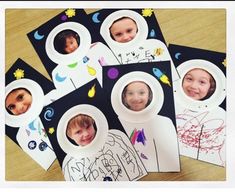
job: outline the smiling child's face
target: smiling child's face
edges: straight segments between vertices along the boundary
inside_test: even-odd
[[[128,18],[124,18],[122,19],[117,21],[113,23],[110,29],[110,32],[114,40],[121,43],[125,43],[131,41],[136,36],[137,32],[137,26],[135,22],[132,19]]]
[[[5,103],[7,109],[14,115],[19,115],[24,113],[27,112],[30,107],[32,103],[32,97],[30,93],[23,89],[18,89],[9,93],[6,98]]]
[[[140,111],[146,108],[147,104],[149,100],[149,90],[146,84],[145,83],[136,81],[129,84],[126,88],[126,92],[124,97],[124,101],[129,108],[130,109],[134,111]]]
[[[195,69],[191,70],[187,73],[186,74],[183,80],[183,85],[182,83],[183,89],[186,95],[196,100],[200,100],[204,98],[207,94],[209,90],[211,85],[210,81],[211,77],[209,73],[204,70],[200,69]]]
[[[77,40],[72,36],[70,36],[66,38],[65,49],[64,47],[65,52],[69,54],[70,53],[74,52],[78,47],[79,46]]]

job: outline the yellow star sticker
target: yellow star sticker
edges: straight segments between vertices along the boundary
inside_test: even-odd
[[[13,74],[15,75],[13,76],[17,78],[15,79],[20,79],[24,77],[24,70],[20,69],[17,69]]]
[[[225,66],[223,67],[227,67],[227,62],[225,58],[224,61],[221,63]]]
[[[65,11],[65,13],[68,17],[69,18],[75,16],[75,9],[69,9]]]
[[[150,17],[152,15],[153,11],[153,9],[145,8],[147,9],[143,9],[142,12],[142,16],[145,17]]]
[[[49,131],[47,131],[51,134],[53,134],[55,130],[54,127],[49,128]]]

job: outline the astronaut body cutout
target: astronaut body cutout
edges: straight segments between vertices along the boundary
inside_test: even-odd
[[[102,85],[102,65],[107,65],[116,64],[118,62],[111,51],[102,42],[98,42],[91,44],[91,37],[89,31],[82,25],[78,23],[72,22],[67,22],[59,25],[54,28],[50,33],[47,38],[46,43],[46,50],[47,54],[51,60],[58,64],[52,72],[52,78],[56,88],[60,91],[63,90],[64,95],[80,87],[95,78],[97,78],[100,84]],[[79,35],[80,39],[80,43],[78,48],[71,53],[67,54],[62,54],[57,51],[54,46],[54,40],[56,35],[60,32],[66,30],[71,30],[75,32]]]
[[[100,33],[121,64],[137,63],[142,62],[165,61],[171,60],[171,68],[173,81],[178,79],[178,75],[170,55],[166,46],[163,42],[157,39],[147,39],[148,33],[151,34],[149,31],[148,25],[146,21],[143,16],[136,12],[131,10],[120,10],[114,12],[107,17],[103,22],[100,29]],[[137,32],[135,37],[131,40],[127,42],[122,42],[115,40],[110,31],[110,28],[113,24],[115,22],[123,17],[128,18],[135,22],[138,31]],[[156,33],[158,32],[153,32]]]
[[[17,112],[12,113],[9,109],[13,109],[16,107],[13,105],[19,105],[16,103],[10,102],[5,114],[6,122],[6,134],[16,142],[22,149],[24,151],[41,166],[46,170],[49,168],[56,158],[56,157],[41,121],[39,115],[45,103],[46,97],[40,85],[31,79],[24,78],[10,82],[6,87],[6,98],[11,97],[11,92],[17,89],[24,90],[30,94],[32,98],[32,101],[26,111],[25,105],[20,108],[19,107]],[[28,72],[32,72],[33,76],[33,72],[28,70],[23,65],[18,65],[18,67],[13,65],[12,69],[14,68],[18,70],[18,75],[22,72],[27,77]],[[21,101],[25,100],[26,96],[21,93],[17,94],[16,101]],[[39,75],[35,75],[36,78],[38,78],[38,81],[44,81],[37,76]],[[8,74],[10,77],[12,70],[9,70]],[[50,86],[48,83],[47,85],[49,88]],[[16,70],[14,74],[17,74]]]
[[[167,71],[170,67],[170,62],[156,63],[149,63],[149,65],[136,64],[132,64],[116,66],[108,66],[104,67],[103,77],[104,83],[104,88],[106,92],[110,92],[110,95],[112,106],[127,134],[131,142],[145,166],[148,172],[176,172],[180,171],[179,152],[177,139],[176,128],[172,121],[169,117],[175,119],[173,95],[172,88],[168,85],[161,85],[154,76],[153,71],[161,70]],[[137,88],[136,90],[130,89],[127,87],[134,85],[135,83]],[[163,101],[167,96],[168,101],[167,103]],[[143,97],[148,92],[148,96]],[[165,87],[164,92],[162,87]]]
[[[92,81],[58,100],[44,108],[42,116],[44,125],[49,133],[49,136],[62,169],[66,181],[128,181],[137,180],[147,174],[147,173],[138,155],[124,132],[120,122],[111,114],[113,113],[109,106],[105,104],[104,94],[97,80],[92,80]],[[86,138],[90,142],[85,145],[77,141],[77,144],[71,142],[69,138],[67,130],[71,119],[72,119],[75,115],[86,115],[93,119],[96,130],[94,138],[88,135]],[[52,115],[49,120],[47,120],[45,114],[49,113],[51,110],[56,116]],[[94,93],[93,95],[90,91]]]
[[[178,137],[180,149],[180,154],[211,163],[222,166],[225,166],[225,129],[226,125],[225,121],[226,113],[224,109],[219,106],[224,100],[226,95],[225,82],[225,76],[221,70],[213,63],[202,59],[194,59],[183,62],[177,68],[177,70],[182,79],[176,81],[174,87],[176,115]],[[207,75],[210,80],[210,89],[214,84],[213,92],[205,98],[199,99],[196,98],[199,94],[197,86],[189,88],[185,87],[184,81],[193,81],[193,77],[190,76],[193,70],[199,69],[201,74],[211,74]],[[200,84],[204,83],[203,78]]]

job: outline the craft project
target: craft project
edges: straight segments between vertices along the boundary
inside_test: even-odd
[[[28,37],[33,45],[48,72],[52,78],[56,88],[62,91],[64,95],[78,88],[96,77],[101,85],[102,81],[102,65],[118,64],[117,60],[111,51],[106,45],[102,43],[103,40],[99,33],[94,31],[92,24],[89,20],[84,10],[80,9],[67,9],[28,34]]]
[[[55,154],[52,148],[44,128],[39,117],[42,109],[45,104],[50,102],[49,92],[54,88],[53,84],[47,79],[27,64],[22,60],[18,59],[11,67],[6,74],[5,102],[5,120],[6,128],[5,126],[6,135],[9,137],[18,145],[33,159],[46,170],[47,170],[56,158]]]
[[[174,82],[174,91],[176,114],[177,130],[180,149],[180,154],[200,160],[222,166],[225,166],[225,129],[226,125],[225,121],[226,115],[226,54],[212,51],[175,45],[170,45],[169,50],[176,65],[180,78],[178,81]]]
[[[90,20],[93,21],[97,31],[99,31],[102,36],[121,64],[137,63],[142,62],[165,61],[171,60],[171,64],[172,76],[174,80],[178,79],[178,75],[173,64],[161,31],[156,18],[154,14],[153,9],[124,9],[120,10],[116,9],[104,9],[90,14]]]
[[[108,93],[108,100],[110,100],[113,108],[124,128],[131,142],[144,164],[148,172],[176,172],[180,171],[180,166],[179,155],[175,122],[175,117],[173,93],[171,76],[170,63],[168,60],[163,62],[154,62],[148,63],[107,66],[103,66],[103,83],[105,91]]]
[[[47,132],[60,164],[66,181],[128,181],[137,180],[146,175],[146,171],[139,157],[128,138],[122,126],[106,99],[105,93],[101,88],[98,81],[96,79],[83,86],[45,107],[41,116],[43,124]]]

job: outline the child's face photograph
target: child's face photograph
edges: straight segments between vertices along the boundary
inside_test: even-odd
[[[133,20],[130,18],[126,17],[119,20],[115,21],[114,22],[110,28],[110,31],[111,35],[115,41],[122,43],[125,43],[131,41],[136,36],[137,32],[137,26],[134,20]]]
[[[150,96],[150,92],[148,86],[143,82],[136,81],[129,83],[125,88],[123,92],[123,102],[125,106],[134,111],[140,111],[144,109],[148,104]]]
[[[67,134],[71,139],[75,141],[77,145],[81,146],[85,146],[91,143],[95,137],[96,133],[95,127],[94,126],[95,122],[94,121],[90,116],[84,115],[80,115],[73,117],[69,122],[67,128]]]
[[[54,43],[54,47],[58,53],[59,52],[61,54],[69,54],[74,52],[79,46],[80,37],[79,37],[78,33],[72,30],[68,29],[61,31],[55,36]]]
[[[14,115],[19,115],[24,113],[27,112],[30,107],[32,103],[32,96],[29,91],[28,91],[24,89],[18,89],[11,91],[7,96],[5,101],[6,109],[12,113]]]
[[[193,69],[186,73],[186,74],[184,77],[182,85],[184,91],[186,95],[196,100],[201,100],[206,97],[210,89],[211,85],[212,76],[206,71],[202,69]]]
[[[64,49],[66,53],[69,53],[67,54],[74,52],[78,47],[78,43],[76,39],[72,36],[66,38],[65,47]]]

